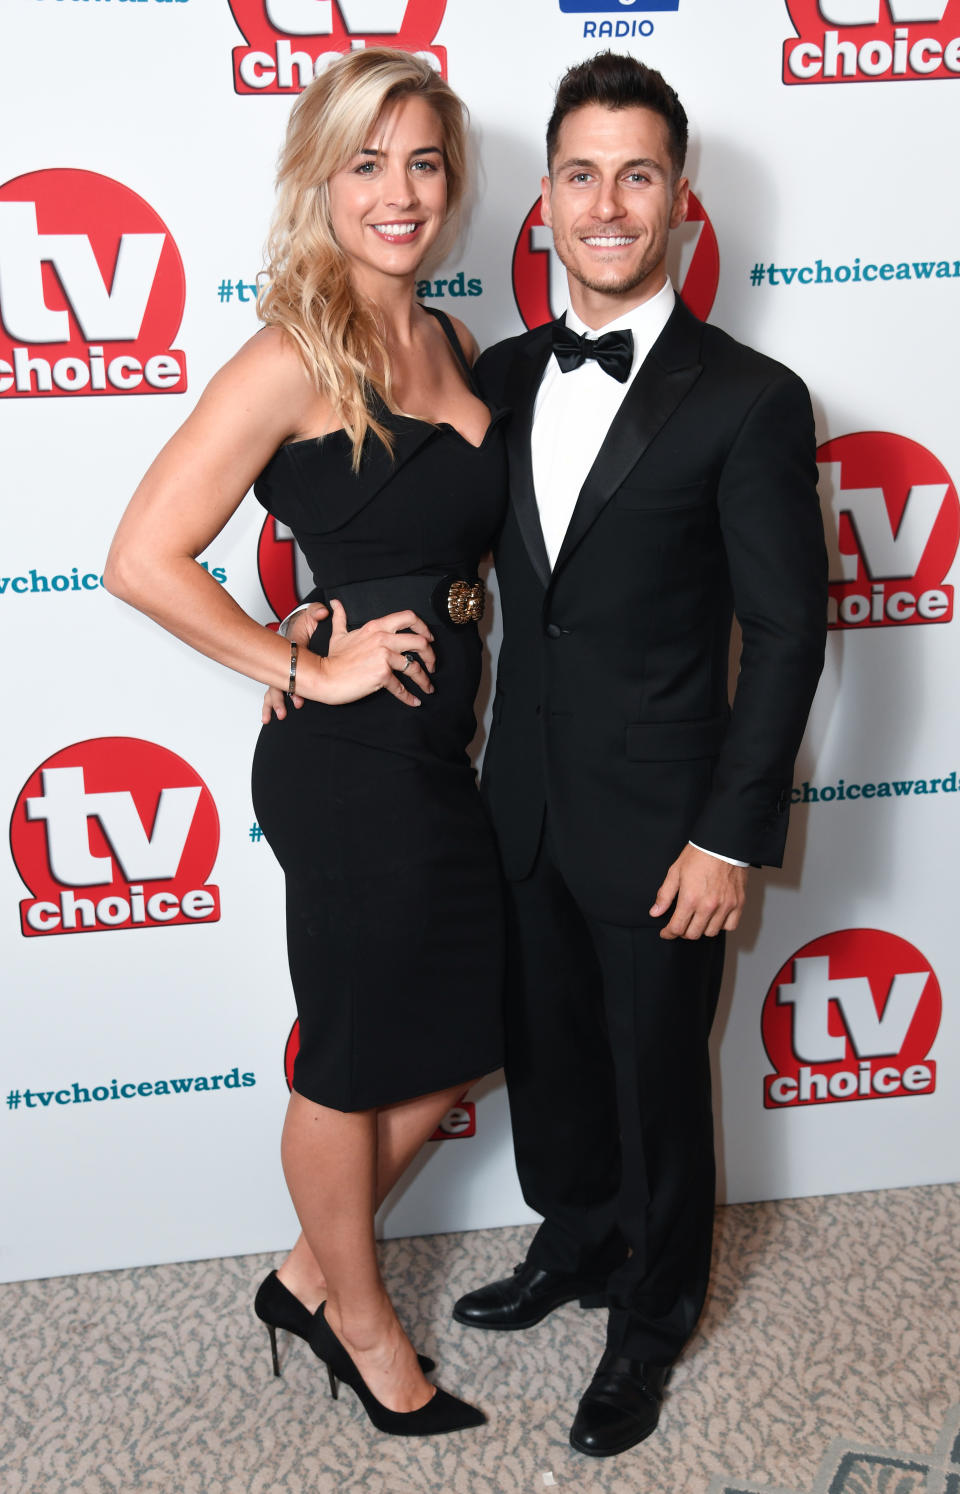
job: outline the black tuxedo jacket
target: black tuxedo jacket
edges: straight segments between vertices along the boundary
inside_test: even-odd
[[[566,879],[587,912],[606,922],[642,926],[664,874],[688,840],[743,861],[778,865],[782,861],[794,762],[824,658],[827,560],[817,494],[813,416],[806,388],[792,372],[696,319],[678,299],[669,321],[632,382],[584,484],[552,574],[533,492],[530,442],[534,402],[551,349],[551,324],[489,348],[475,366],[479,387],[490,402],[512,408],[508,431],[511,501],[495,557],[505,627],[482,783],[509,879],[526,877],[535,859],[545,808]],[[735,611],[744,643],[732,712],[728,703],[729,636]]]

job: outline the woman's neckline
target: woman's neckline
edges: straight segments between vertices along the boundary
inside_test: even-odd
[[[486,404],[477,393],[471,369],[449,318],[445,312],[417,300],[416,305],[438,322],[445,337],[464,376],[463,381],[468,391],[482,403]],[[501,412],[492,410],[486,405],[491,417],[479,444],[473,442],[453,423],[446,421],[432,421],[424,418],[388,411],[394,417],[439,430],[448,430],[473,450],[481,451],[492,425]],[[330,436],[346,433],[343,426],[320,435],[300,438],[285,442],[278,450],[286,446],[293,446],[326,440]]]
[[[388,412],[395,419],[422,426],[435,431],[445,431],[456,437],[464,444],[474,451],[480,451],[484,446],[491,430],[505,412],[502,408],[491,410],[489,404],[490,419],[479,444],[473,442],[457,427],[448,421],[433,421],[401,413]],[[345,428],[339,427],[319,435],[300,438],[284,442],[277,448],[278,452],[294,447],[321,443],[339,435],[349,440]]]

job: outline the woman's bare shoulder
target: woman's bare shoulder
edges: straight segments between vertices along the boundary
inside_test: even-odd
[[[305,364],[292,336],[283,327],[269,325],[260,329],[244,343],[222,371],[231,370],[239,377],[255,377],[267,380],[269,385],[278,387],[284,397],[295,397],[300,391],[306,399],[316,395],[309,378]]]
[[[297,434],[304,425],[316,420],[321,399],[309,376],[303,360],[291,336],[279,326],[266,326],[254,334],[214,376],[204,394],[201,404],[217,406],[230,405],[239,410],[256,411],[257,422],[270,428],[281,440]]]

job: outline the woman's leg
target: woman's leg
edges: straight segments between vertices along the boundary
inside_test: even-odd
[[[445,1114],[464,1093],[464,1085],[382,1107],[377,1113],[377,1157],[375,1209],[379,1208]],[[327,1291],[324,1275],[302,1232],[277,1273],[285,1286],[313,1313],[326,1297]]]
[[[283,1132],[282,1155],[287,1183],[304,1232],[280,1271],[282,1281],[311,1309],[322,1299],[312,1300],[324,1282],[328,1322],[353,1357],[373,1393],[393,1410],[408,1411],[426,1403],[433,1391],[417,1365],[416,1356],[397,1319],[379,1274],[373,1227],[375,1209],[462,1090],[462,1086],[375,1111],[339,1112],[292,1093]]]

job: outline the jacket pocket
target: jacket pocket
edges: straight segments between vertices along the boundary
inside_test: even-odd
[[[625,483],[617,490],[614,501],[621,508],[651,512],[664,512],[679,511],[704,505],[713,501],[713,488],[710,483],[704,482],[672,488],[650,486],[635,481]]]
[[[710,718],[684,722],[634,723],[626,727],[625,736],[626,758],[632,761],[677,761],[711,757],[719,754],[729,720],[729,712]]]

